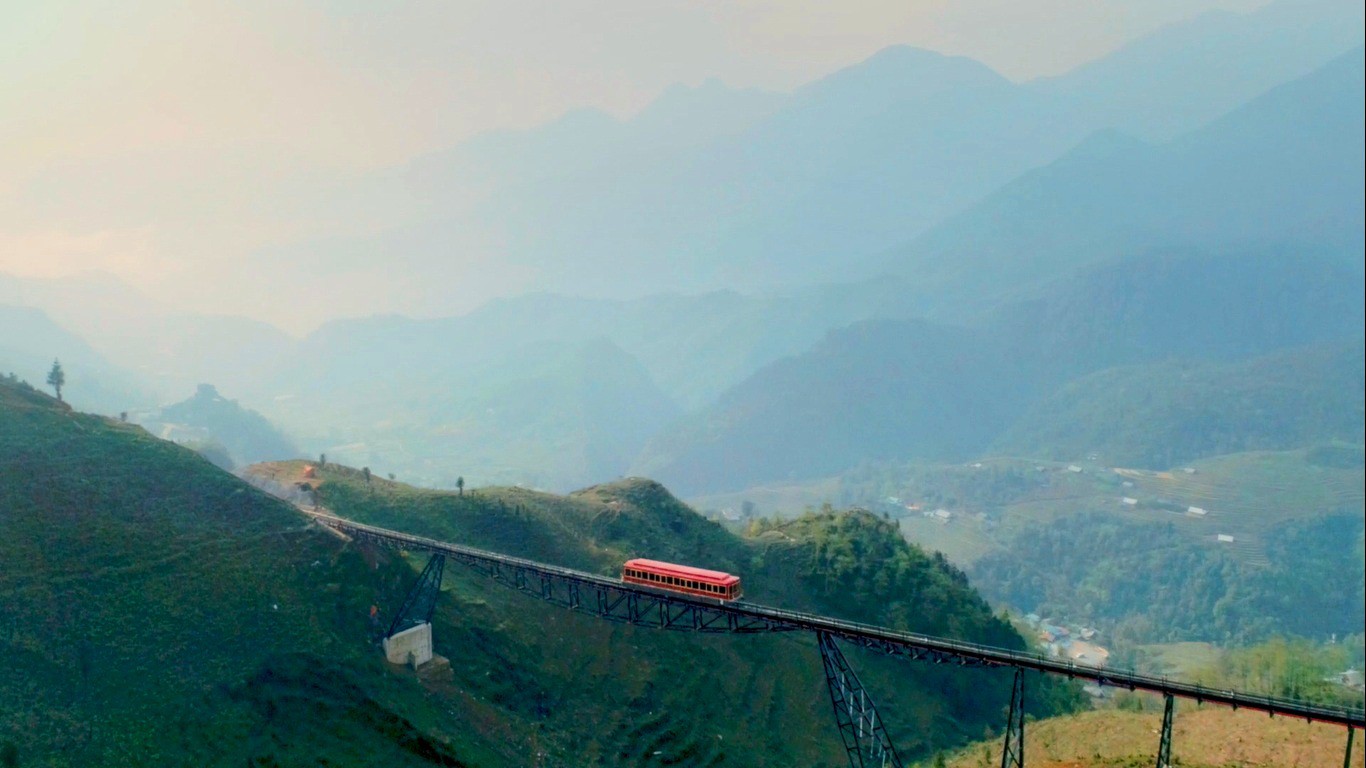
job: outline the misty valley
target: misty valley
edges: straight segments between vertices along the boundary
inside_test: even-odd
[[[519,69],[514,86],[470,85],[512,66],[472,41],[464,64],[421,41],[481,23],[502,43],[528,33],[495,10],[327,8],[280,44],[281,62],[242,75],[250,90],[271,79],[330,124],[355,118],[373,145],[327,130],[274,158],[280,93],[243,98],[222,135],[202,128],[175,78],[145,80],[148,112],[81,146],[60,131],[0,160],[17,182],[0,184],[0,766],[1019,766],[1363,766],[1366,692],[1366,93],[1361,6],[1336,0],[1276,0],[1162,14],[1088,59],[1026,76],[1002,74],[1005,9],[991,10],[976,56],[929,34],[925,15],[878,33],[903,35],[833,67],[814,54],[842,34],[707,52],[757,79],[669,75],[667,87],[576,70],[635,55],[638,40],[566,56],[554,87]],[[484,127],[398,151],[399,101],[446,89],[496,105]],[[166,24],[209,83],[238,55],[190,46],[197,27],[145,8],[121,35]],[[696,33],[668,10],[640,8],[617,19],[649,41]],[[364,60],[333,86],[300,85],[328,66],[319,40]],[[294,11],[253,9],[223,29],[286,29]],[[34,9],[13,27],[65,40],[72,32]],[[838,24],[872,30],[900,11],[851,8]],[[805,58],[811,68],[779,88],[757,75]],[[591,26],[604,22],[586,7],[531,14]],[[566,107],[548,116],[513,109],[528,93]],[[452,121],[442,96],[406,130]],[[808,22],[799,10],[750,10],[775,24]],[[649,92],[632,111],[600,106],[625,92]],[[250,205],[226,190],[245,178],[264,190]],[[1116,28],[1079,15],[1077,38]],[[39,72],[37,37],[13,48]],[[136,245],[102,231],[154,232]],[[32,102],[55,126],[59,108]]]

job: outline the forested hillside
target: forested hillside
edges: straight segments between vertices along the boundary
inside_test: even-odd
[[[1281,634],[1325,638],[1366,632],[1363,616],[1363,525],[1360,515],[1344,514],[1277,525],[1267,536],[1268,562],[1260,565],[1238,559],[1210,537],[1195,537],[1167,522],[1136,523],[1099,513],[1059,519],[1058,524],[1024,531],[1006,548],[984,557],[970,569],[975,581],[989,586],[988,595],[1000,602],[1048,616],[1060,616],[1105,628],[1112,640],[1130,647],[1144,643],[1195,640],[1237,645]]]

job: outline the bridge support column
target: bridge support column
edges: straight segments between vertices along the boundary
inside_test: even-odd
[[[384,638],[383,643],[386,658],[390,663],[408,665],[415,669],[433,659],[432,630],[430,623],[421,623]]]
[[[833,637],[825,632],[817,632],[817,638],[835,717],[849,760],[850,768],[902,768],[902,763],[887,733],[870,697],[836,645]]]
[[[1156,764],[1157,768],[1172,768],[1171,754],[1172,729],[1174,714],[1174,697],[1170,694],[1165,694],[1164,710],[1159,747]]]
[[[1354,731],[1354,727],[1348,724],[1347,729],[1347,734],[1346,751],[1343,764],[1344,768],[1351,768],[1352,751]]]
[[[1023,768],[1025,756],[1024,747],[1024,730],[1023,669],[1016,668],[1012,688],[1011,701],[1001,763],[1002,768]]]
[[[414,667],[431,659],[432,653],[431,621],[439,595],[446,557],[441,554],[433,554],[429,560],[392,621],[384,641],[386,656],[400,655],[396,663],[408,663],[410,654]]]

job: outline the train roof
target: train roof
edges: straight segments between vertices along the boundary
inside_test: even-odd
[[[739,577],[727,573],[688,566],[640,558],[628,560],[624,567],[664,574],[723,586],[727,586],[740,582]]]

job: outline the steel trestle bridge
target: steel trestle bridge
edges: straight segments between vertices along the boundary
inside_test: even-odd
[[[558,605],[610,621],[670,630],[714,633],[814,632],[817,636],[836,719],[853,768],[902,765],[874,707],[834,640],[889,655],[933,663],[975,667],[1007,667],[1017,670],[1001,766],[1023,766],[1023,670],[1030,670],[1090,681],[1100,685],[1162,695],[1166,701],[1157,768],[1169,766],[1173,698],[1179,698],[1347,727],[1347,757],[1350,761],[1354,730],[1366,728],[1366,713],[1360,710],[1335,708],[1176,681],[1160,677],[1086,666],[1030,653],[924,635],[744,602],[725,602],[662,591],[595,574],[532,561],[352,521],[329,514],[304,510],[316,522],[354,539],[392,548],[430,552],[434,558],[391,626],[391,632],[431,619],[440,582],[440,564],[446,559],[456,561],[500,583]],[[435,582],[427,574],[436,566]]]

